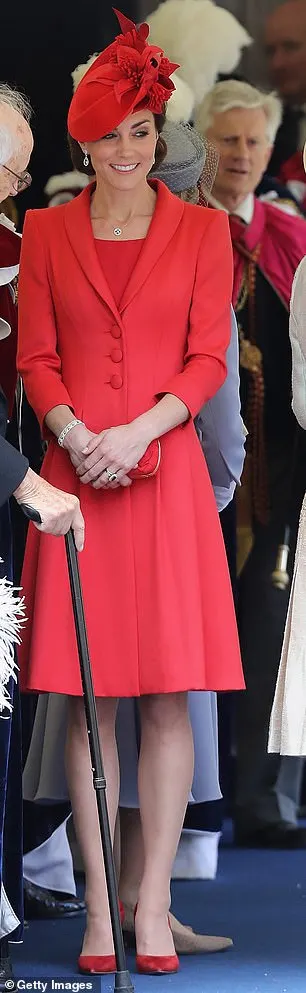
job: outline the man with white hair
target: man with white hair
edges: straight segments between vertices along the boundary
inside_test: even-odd
[[[11,578],[10,522],[7,501],[13,494],[19,504],[29,506],[38,512],[41,520],[40,530],[56,535],[64,535],[72,526],[78,550],[82,549],[84,541],[84,523],[78,499],[51,486],[30,469],[28,460],[5,440],[8,411],[7,401],[3,387],[7,390],[10,409],[12,405],[16,376],[15,363],[17,328],[17,313],[15,287],[19,261],[20,239],[11,223],[0,212],[0,376],[2,387],[0,391],[0,578]],[[18,689],[11,678],[7,686],[6,669],[9,656],[2,641],[0,657],[0,686],[5,685],[5,696],[13,706],[13,713],[1,721],[2,713],[0,709],[0,986],[13,988],[7,938],[19,940],[21,932],[22,912],[22,889],[21,760]],[[9,196],[14,196],[32,182],[27,168],[33,146],[33,138],[29,123],[30,109],[25,99],[5,84],[0,84],[0,205]],[[7,608],[2,604],[0,615],[0,630],[7,616],[3,611]]]
[[[236,80],[229,80],[215,85],[199,108],[197,123],[199,130],[215,143],[221,157],[213,190],[213,205],[228,211],[234,255],[234,279],[233,302],[239,326],[242,413],[249,433],[242,489],[237,495],[237,521],[239,585],[238,602],[238,619],[247,690],[237,702],[237,789],[235,811],[235,831],[237,844],[292,848],[306,845],[306,832],[297,826],[302,770],[301,760],[267,755],[268,726],[280,655],[289,591],[275,589],[271,580],[286,523],[292,527],[292,547],[295,543],[302,492],[305,488],[305,451],[295,458],[297,433],[291,406],[291,357],[288,330],[288,313],[292,282],[297,265],[306,252],[306,223],[293,206],[270,195],[259,200],[254,193],[267,167],[281,115],[280,103],[275,96],[264,94],[247,84]]]

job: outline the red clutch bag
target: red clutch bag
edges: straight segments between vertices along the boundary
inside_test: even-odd
[[[159,440],[154,440],[148,447],[138,464],[137,468],[132,469],[128,474],[131,479],[149,478],[156,475],[159,468],[161,457],[161,446]]]

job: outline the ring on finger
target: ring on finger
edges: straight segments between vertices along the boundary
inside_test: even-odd
[[[117,473],[115,472],[111,472],[107,467],[105,471],[106,472],[108,479],[109,483],[117,482]]]

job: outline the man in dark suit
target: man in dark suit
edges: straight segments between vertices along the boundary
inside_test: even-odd
[[[63,534],[72,526],[75,534],[77,547],[81,550],[84,540],[84,523],[76,497],[57,490],[50,486],[30,469],[27,461],[7,443],[3,436],[6,430],[7,415],[5,398],[1,389],[0,403],[0,507],[13,493],[19,503],[27,503],[39,511],[42,522],[40,526],[41,530],[56,534]],[[13,196],[30,185],[31,179],[27,167],[33,147],[33,136],[29,125],[30,109],[24,98],[4,84],[0,84],[0,204],[9,196]],[[7,307],[6,294],[14,294],[10,284],[10,270],[14,276],[19,266],[12,265],[12,261],[4,258],[0,260],[0,286],[4,293],[0,298],[5,310],[5,314],[0,313],[0,341],[7,338],[11,330],[7,317]],[[0,221],[6,227],[5,217],[1,216]],[[1,376],[1,350],[0,352],[0,378]]]
[[[247,690],[237,702],[235,838],[238,845],[289,848],[306,847],[306,833],[297,821],[304,760],[284,757],[275,763],[267,753],[267,736],[288,603],[289,586],[281,592],[271,583],[271,574],[275,569],[278,547],[282,543],[285,525],[290,522],[292,552],[296,538],[300,508],[305,487],[305,440],[298,435],[291,407],[291,369],[288,318],[292,281],[298,262],[306,253],[306,221],[295,213],[295,206],[268,195],[260,200],[254,193],[268,163],[279,117],[279,101],[238,80],[220,82],[207,94],[199,110],[197,123],[200,130],[218,149],[220,156],[213,192],[214,201],[228,211],[234,258],[233,304],[237,318],[240,346],[240,391],[243,415],[248,431],[246,460],[241,489],[236,493],[239,583],[236,609]]]
[[[269,168],[270,174],[277,176],[286,181],[290,179],[299,179],[297,172],[298,160],[306,138],[306,5],[304,0],[287,0],[269,15],[265,23],[264,39],[270,80],[284,104],[283,120],[279,129]],[[300,177],[305,178],[302,172]]]
[[[14,709],[7,720],[0,720],[0,905],[1,927],[0,950],[0,990],[12,985],[12,978],[8,940],[20,940],[22,932],[22,797],[20,712],[18,688],[11,678],[7,689]],[[0,578],[12,578],[10,522],[8,500],[13,495],[19,504],[27,505],[38,512],[41,522],[38,526],[41,530],[56,535],[64,535],[72,526],[77,548],[81,552],[84,542],[84,523],[78,499],[51,486],[30,468],[28,460],[5,439],[8,411],[7,399],[0,385]],[[33,146],[33,140],[29,122],[30,110],[24,98],[4,84],[0,84],[0,204],[9,196],[14,196],[31,182],[30,177],[26,170]],[[14,359],[16,348],[16,311],[14,281],[18,271],[19,239],[12,226],[0,211],[0,375],[7,390],[10,407],[15,384]]]

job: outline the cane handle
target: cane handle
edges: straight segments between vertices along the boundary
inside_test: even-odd
[[[32,507],[26,504],[20,504],[21,509],[27,518],[33,522],[37,524],[41,525],[42,522],[41,517],[38,511]]]

